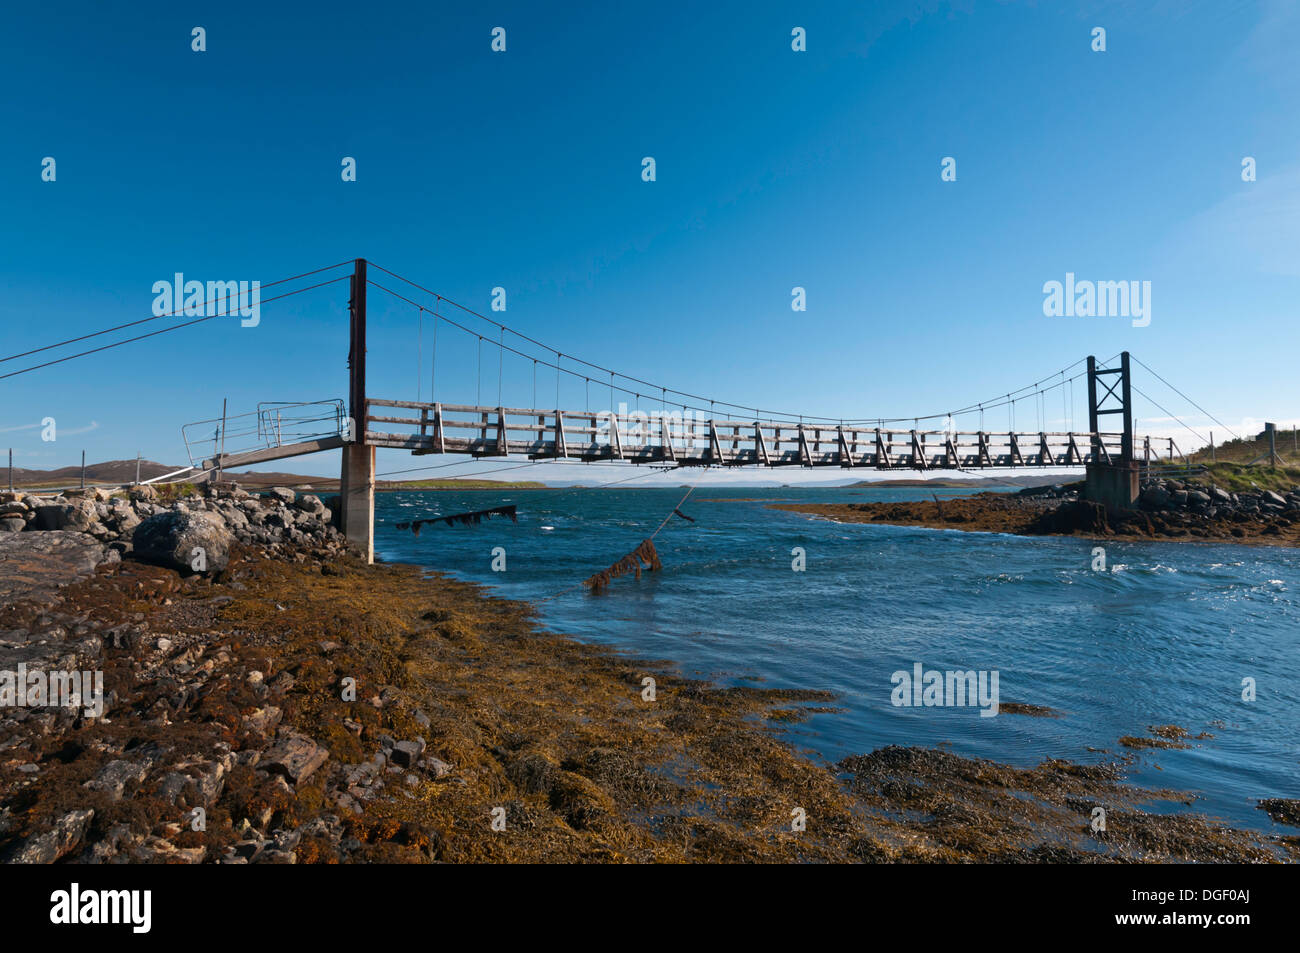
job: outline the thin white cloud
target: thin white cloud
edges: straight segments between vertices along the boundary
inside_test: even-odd
[[[62,437],[73,436],[91,432],[98,429],[100,425],[97,421],[92,421],[89,425],[79,428],[68,430],[58,430],[58,436]]]
[[[1165,255],[1187,270],[1300,276],[1300,166],[1292,165],[1271,174],[1262,174],[1256,183],[1239,183],[1238,190],[1178,226],[1166,244]]]

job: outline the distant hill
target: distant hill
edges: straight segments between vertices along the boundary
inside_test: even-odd
[[[248,488],[266,488],[274,486],[286,486],[324,492],[338,492],[338,478],[314,476],[275,471],[224,474],[225,478]],[[404,481],[377,481],[377,489],[545,489],[545,484],[532,481],[505,481],[465,478]],[[14,467],[13,478],[15,488],[34,490],[79,485],[82,471],[80,465],[47,470]],[[117,485],[134,482],[137,474],[136,461],[132,459],[86,464],[86,484]],[[181,470],[183,465],[174,465],[142,460],[139,466],[139,479],[145,481]],[[8,474],[6,469],[0,469],[0,489],[7,488]]]
[[[844,488],[862,489],[868,488],[907,487],[967,488],[984,487],[1037,487],[1075,482],[1080,479],[1079,475],[1064,471],[1056,474],[971,478],[900,479],[872,481],[859,481],[845,486]]]
[[[16,487],[63,486],[78,484],[81,478],[81,467],[77,465],[48,470],[31,469],[15,467],[13,471],[13,479]],[[127,483],[135,480],[137,461],[133,459],[86,464],[86,483]],[[141,460],[139,472],[141,480],[146,480],[181,469],[177,466]],[[7,486],[8,473],[6,468],[0,470],[0,479]]]

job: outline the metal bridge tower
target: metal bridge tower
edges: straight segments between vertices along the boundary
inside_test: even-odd
[[[1135,506],[1140,488],[1139,473],[1134,454],[1129,352],[1123,351],[1118,367],[1098,368],[1096,358],[1090,355],[1087,360],[1089,412],[1089,428],[1092,434],[1090,459],[1087,464],[1084,498],[1104,505],[1108,510],[1131,509]],[[1111,457],[1104,447],[1099,424],[1100,418],[1120,414],[1122,422],[1122,441],[1118,457]]]

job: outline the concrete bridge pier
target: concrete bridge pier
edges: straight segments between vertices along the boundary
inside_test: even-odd
[[[366,351],[366,304],[367,262],[363,259],[355,259],[350,298],[349,397],[350,417],[342,453],[340,484],[340,526],[347,539],[361,548],[367,563],[373,563],[374,496],[375,480],[375,447],[367,444]]]
[[[1134,509],[1139,495],[1140,488],[1139,469],[1135,463],[1110,466],[1102,464],[1089,464],[1086,468],[1086,478],[1083,498],[1101,504],[1110,512]]]
[[[340,483],[340,527],[347,539],[361,548],[367,563],[373,563],[374,550],[373,541],[375,473],[375,447],[351,442],[343,447]]]

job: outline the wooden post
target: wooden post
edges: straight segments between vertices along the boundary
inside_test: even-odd
[[[13,493],[13,453],[12,448],[9,448],[8,455],[8,483],[9,491]]]
[[[225,453],[225,440],[227,424],[227,398],[223,398],[223,405],[221,435],[221,439],[217,457],[216,479],[220,479],[223,473],[223,464],[222,459]]]
[[[85,488],[86,469],[85,462],[85,452],[84,449],[81,453],[81,471],[80,486],[83,491]]]
[[[137,460],[135,474],[135,485],[139,485],[140,481],[141,459],[141,454],[138,450],[137,456]]]
[[[367,563],[373,563],[374,488],[375,484],[375,448],[366,444],[368,410],[366,402],[366,259],[355,259],[350,289],[349,407],[351,426],[351,441],[343,445],[340,481],[340,527],[348,540],[360,547]]]

